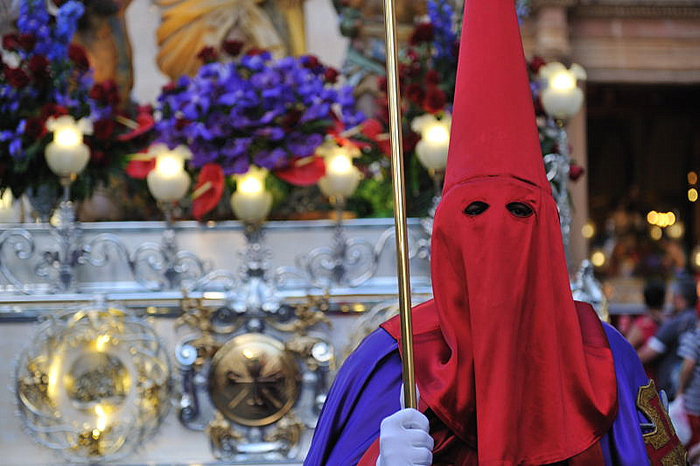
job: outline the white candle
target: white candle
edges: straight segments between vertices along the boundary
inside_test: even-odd
[[[149,190],[156,200],[166,202],[172,202],[181,199],[186,193],[190,185],[190,177],[184,169],[185,160],[190,154],[188,150],[181,146],[172,151],[161,145],[159,145],[150,152],[155,152],[156,156],[156,167],[147,176],[147,182]]]
[[[0,223],[14,223],[17,221],[17,217],[16,212],[14,206],[14,199],[10,190],[7,189],[0,199]]]
[[[547,114],[555,118],[562,119],[567,119],[575,115],[581,108],[583,101],[583,91],[577,85],[577,81],[586,79],[586,73],[580,65],[573,64],[569,70],[562,63],[554,62],[540,68],[539,76],[546,81],[546,86],[541,95],[542,104]]]
[[[448,113],[439,120],[433,114],[427,114],[416,118],[412,122],[412,129],[421,134],[421,139],[416,146],[416,154],[422,165],[426,168],[438,171],[446,168],[450,137],[451,121],[451,117]]]
[[[61,177],[66,177],[82,172],[88,163],[90,155],[89,148],[83,142],[83,134],[91,134],[92,126],[89,120],[82,118],[78,123],[70,116],[65,115],[57,118],[48,118],[46,125],[48,130],[53,132],[54,136],[53,141],[46,146],[45,157],[48,165],[52,172]]]
[[[244,175],[236,176],[236,190],[231,197],[230,202],[235,215],[240,221],[248,223],[258,223],[264,220],[269,213],[272,206],[272,194],[265,190],[265,178],[268,172],[264,169],[260,169],[252,166],[251,169]]]
[[[343,147],[333,147],[325,158],[326,173],[319,181],[319,187],[324,195],[331,197],[345,198],[351,196],[357,188],[362,176],[359,170],[353,165],[352,160],[355,151],[351,148]]]

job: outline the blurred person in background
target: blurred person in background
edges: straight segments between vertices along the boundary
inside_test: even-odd
[[[643,365],[658,361],[656,372],[658,383],[658,388],[665,390],[670,400],[675,397],[678,381],[678,374],[682,360],[677,354],[680,338],[684,333],[695,328],[697,317],[695,308],[697,301],[697,293],[695,281],[690,277],[686,275],[677,278],[672,287],[672,305],[671,314],[658,330],[637,353]]]
[[[634,349],[638,350],[646,344],[648,340],[656,334],[664,319],[663,307],[666,295],[666,286],[664,282],[658,279],[652,279],[646,283],[643,293],[646,309],[646,314],[636,317],[625,336]],[[656,360],[644,365],[644,368],[648,376],[656,381]]]
[[[687,446],[689,448],[700,443],[700,365],[697,364],[700,359],[700,328],[696,327],[682,336],[678,351],[678,355],[683,358],[679,376],[679,382],[678,386],[677,397],[683,397],[683,402],[691,429],[692,433],[691,439]]]

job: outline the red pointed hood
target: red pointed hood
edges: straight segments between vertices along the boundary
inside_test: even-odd
[[[535,122],[533,103],[529,86],[518,24],[514,9],[514,2],[509,0],[466,1],[453,110],[453,122],[448,159],[443,192],[447,192],[454,184],[476,177],[491,176],[509,176],[527,181],[549,191],[550,187],[544,172],[538,134]]]
[[[557,209],[544,171],[513,0],[466,0],[451,141],[443,197],[435,215],[431,249],[431,265],[434,300],[414,310],[416,377],[422,400],[462,442],[477,450],[479,466],[506,466],[548,464],[565,460],[586,451],[610,428],[616,412],[616,387],[613,359],[601,325],[595,318],[592,332],[583,328],[570,291]],[[397,321],[384,325],[391,334],[399,338]]]

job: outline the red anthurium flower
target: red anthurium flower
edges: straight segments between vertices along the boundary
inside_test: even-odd
[[[223,194],[224,188],[224,174],[220,165],[212,163],[203,166],[200,172],[197,183],[194,190],[195,196],[192,204],[193,214],[196,219],[201,221],[204,216],[216,207]]]
[[[390,141],[383,125],[376,119],[369,119],[362,123],[362,134],[366,137],[375,142],[383,153],[390,156],[391,150]]]
[[[317,183],[319,179],[325,175],[325,164],[323,158],[315,155],[310,157],[300,158],[294,161],[288,168],[277,170],[273,173],[279,178],[291,184],[298,186],[310,186]]]
[[[126,170],[127,175],[135,179],[145,179],[150,171],[154,170],[156,165],[156,160],[154,156],[153,158],[143,159],[140,158],[131,160],[129,162],[127,165]],[[144,149],[141,153],[146,153],[148,149]]]
[[[150,131],[155,125],[155,121],[152,115],[148,113],[141,113],[137,115],[135,123],[139,126],[126,133],[120,135],[116,138],[120,141],[128,141],[132,139],[136,138]]]

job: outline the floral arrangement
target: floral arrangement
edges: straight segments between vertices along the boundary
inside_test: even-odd
[[[430,206],[434,190],[434,183],[415,155],[416,144],[422,139],[414,122],[427,116],[435,120],[450,119],[455,87],[461,25],[461,16],[456,14],[448,0],[427,0],[427,20],[416,25],[410,37],[408,46],[399,58],[399,71],[401,87],[404,145],[403,150],[406,155],[405,174],[409,215],[424,216]],[[353,208],[362,215],[391,216],[390,164],[386,156],[390,153],[389,140],[381,137],[388,129],[386,78],[380,76],[378,85],[380,92],[377,102],[380,112],[376,120],[372,120],[375,136],[364,149],[360,162],[367,175],[354,198]],[[537,114],[537,121],[543,155],[558,151],[556,139],[557,131],[553,121],[546,116],[539,101],[540,83],[537,73],[545,63],[541,58],[535,57],[528,64],[532,92]],[[530,0],[516,0],[516,9],[520,20],[529,14]],[[570,178],[575,181],[584,173],[582,168],[572,162]]]
[[[228,52],[230,62],[222,60],[213,48],[206,47],[198,56],[205,62],[194,77],[184,76],[164,88],[157,102],[161,118],[156,125],[158,140],[170,146],[187,145],[194,155],[188,164],[207,181],[199,180],[197,185],[220,183],[224,175],[244,174],[252,167],[264,168],[281,180],[296,186],[314,185],[325,173],[324,160],[316,155],[316,150],[339,125],[350,129],[365,118],[356,109],[351,87],[336,88],[338,71],[323,65],[314,56],[290,57],[274,60],[267,51],[251,50],[240,57],[241,43],[228,40],[221,48]],[[207,206],[213,209],[218,199],[208,199]],[[208,209],[198,209],[199,217]]]
[[[73,197],[87,198],[99,183],[106,183],[111,174],[119,174],[125,163],[124,156],[133,150],[134,145],[145,144],[146,134],[153,125],[153,118],[148,109],[140,107],[136,121],[117,113],[118,93],[114,82],[93,83],[86,52],[81,47],[70,43],[84,10],[83,4],[75,0],[51,3],[44,0],[21,0],[16,31],[2,37],[2,68],[0,72],[0,190],[10,189],[16,198],[30,188],[48,186],[58,192],[59,180],[49,169],[44,158],[44,150],[53,137],[46,125],[48,119],[68,115],[76,119],[88,118],[93,121],[94,133],[83,138],[90,149],[90,160],[86,169],[73,185]]]

